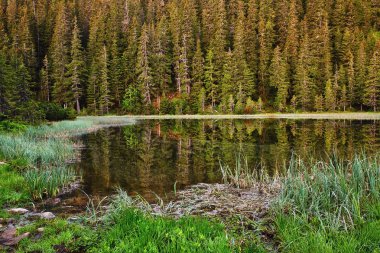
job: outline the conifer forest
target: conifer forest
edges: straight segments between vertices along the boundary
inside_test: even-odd
[[[144,114],[251,113],[265,111],[273,112],[320,111],[378,111],[380,103],[380,2],[376,0],[153,0],[100,0],[90,1],[68,0],[57,1],[47,0],[3,0],[0,4],[0,117],[33,121],[43,117],[42,108],[54,105],[84,114],[102,115],[112,113]]]

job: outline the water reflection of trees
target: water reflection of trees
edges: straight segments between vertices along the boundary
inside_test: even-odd
[[[83,150],[81,166],[86,183],[87,189],[90,193],[102,192],[106,193],[112,190],[117,186],[123,187],[132,192],[137,192],[150,199],[155,198],[154,191],[161,196],[172,190],[176,181],[179,188],[199,182],[216,182],[220,181],[219,166],[219,161],[234,165],[237,152],[244,153],[250,165],[267,170],[268,174],[282,173],[293,151],[302,158],[323,158],[335,151],[344,159],[350,159],[356,153],[366,149],[369,153],[378,151],[380,143],[378,127],[380,122],[374,121],[362,122],[358,121],[294,120],[179,120],[166,120],[164,121],[150,121],[142,122],[138,125],[107,129],[102,130],[84,137],[84,142],[88,148]]]

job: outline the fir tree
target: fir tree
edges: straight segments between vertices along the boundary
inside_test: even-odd
[[[211,103],[212,110],[213,109],[215,109],[219,93],[218,90],[218,86],[216,82],[216,74],[214,62],[214,55],[212,50],[208,50],[206,57],[205,74],[205,81],[204,79],[206,90],[208,95],[207,96]]]
[[[82,88],[84,83],[83,78],[84,80],[84,73],[85,65],[83,51],[80,36],[80,32],[77,21],[76,16],[74,19],[74,27],[72,32],[71,49],[71,62],[68,64],[66,76],[67,76],[71,93],[70,95],[70,99],[75,105],[76,110],[79,115],[81,108],[80,103],[80,99],[82,95]]]
[[[379,104],[380,88],[380,42],[378,42],[372,55],[372,57],[369,64],[368,71],[368,75],[366,83],[364,97],[364,101],[365,105],[369,106],[372,110],[376,112],[378,108]]]
[[[141,34],[140,39],[137,60],[137,68],[136,68],[138,75],[138,82],[143,95],[144,103],[147,105],[151,105],[152,101],[152,93],[153,85],[152,78],[151,67],[149,63],[149,56],[148,47],[149,39],[147,27],[144,23]]]
[[[277,89],[277,93],[275,101],[275,105],[279,111],[283,111],[286,107],[286,105],[288,93],[289,82],[288,82],[286,61],[283,59],[282,54],[279,47],[275,48],[274,53],[272,61],[270,68],[270,85],[276,88]]]

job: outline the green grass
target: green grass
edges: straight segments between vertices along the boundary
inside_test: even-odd
[[[307,163],[294,159],[290,162],[288,174],[283,180],[282,191],[273,207],[273,213],[274,227],[281,252],[380,252],[380,200],[379,196],[380,190],[380,166],[378,158],[374,157],[370,158],[363,155],[358,155],[351,161],[343,161],[333,158],[326,162],[321,161],[317,162],[311,161]]]
[[[113,217],[112,222],[109,226],[109,228],[100,234],[100,243],[91,249],[90,252],[171,252],[175,253],[180,252],[232,252],[229,241],[223,225],[210,222],[204,219],[187,217],[177,220],[161,217],[153,217],[136,209],[131,208],[127,208],[117,212]]]
[[[90,227],[84,226],[80,224],[70,223],[67,221],[60,219],[56,219],[51,221],[39,220],[18,230],[19,235],[26,232],[32,233],[30,237],[21,241],[17,248],[16,252],[22,253],[31,252],[53,253],[60,252],[84,252],[86,248],[96,243],[97,235],[95,231]],[[37,228],[45,228],[39,239],[35,239],[38,234]]]
[[[8,165],[0,165],[0,207],[7,205],[15,204],[29,200],[30,196],[26,188],[26,183],[24,178],[15,171]],[[1,207],[0,212],[0,217],[4,217],[8,215],[6,213]]]

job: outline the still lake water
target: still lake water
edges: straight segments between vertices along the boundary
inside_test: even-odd
[[[226,163],[233,166],[237,155],[241,153],[247,158],[250,165],[259,170],[263,170],[270,175],[284,173],[286,165],[293,153],[305,159],[312,158],[324,158],[336,151],[343,159],[350,159],[355,154],[364,150],[369,154],[378,152],[380,147],[380,121],[334,120],[255,120],[140,120],[136,124],[127,126],[106,128],[82,137],[84,148],[81,155],[81,161],[76,165],[82,174],[84,183],[84,191],[94,196],[103,196],[113,193],[118,186],[133,194],[138,193],[150,201],[156,199],[156,195],[164,198],[173,191],[175,184],[177,190],[196,183],[212,183],[221,182],[220,162]]]

